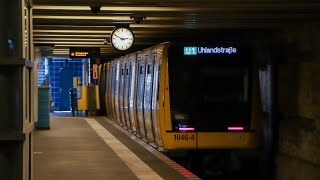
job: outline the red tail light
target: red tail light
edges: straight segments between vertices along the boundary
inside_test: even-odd
[[[192,127],[180,127],[179,130],[182,131],[193,131],[196,129]]]
[[[228,127],[228,130],[231,131],[243,131],[244,129],[244,127],[236,126],[232,126],[234,127]]]
[[[195,127],[189,124],[178,124],[177,130],[181,132],[191,132],[195,131]]]

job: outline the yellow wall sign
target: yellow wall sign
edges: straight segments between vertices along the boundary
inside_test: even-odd
[[[76,51],[74,52],[70,52],[70,57],[87,57],[89,53],[90,52],[80,52]]]

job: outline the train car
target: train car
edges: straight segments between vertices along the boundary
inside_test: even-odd
[[[215,159],[215,164],[219,164],[215,158],[219,156],[221,162],[234,158],[233,152],[245,150],[258,150],[259,145],[260,127],[262,117],[260,99],[258,60],[253,59],[251,49],[238,43],[226,44],[219,43],[211,45],[201,44],[176,44],[168,42],[114,59],[105,64],[101,79],[100,88],[105,89],[99,92],[105,92],[105,105],[107,117],[113,121],[164,153],[173,152],[185,152],[190,159],[196,159],[200,155],[194,155],[193,152],[201,153],[201,157],[207,154]],[[191,160],[198,162],[200,160]],[[210,167],[214,169],[211,163]]]
[[[195,44],[177,45],[170,43],[164,43],[145,50],[118,58],[108,63],[105,78],[100,78],[105,80],[106,96],[107,116],[114,121],[132,132],[145,141],[162,151],[175,150],[210,149],[242,149],[257,148],[259,144],[261,113],[258,67],[254,60],[249,49],[236,44],[217,44],[211,45]]]

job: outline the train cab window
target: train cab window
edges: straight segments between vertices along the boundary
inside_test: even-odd
[[[169,61],[170,104],[173,129],[181,123],[190,123],[196,125],[198,132],[217,132],[228,131],[228,125],[236,124],[245,127],[249,127],[251,119],[251,75],[250,66],[247,61],[240,59],[236,62],[234,57],[222,57],[217,57],[213,60],[209,57],[198,58],[194,57],[187,57],[188,60],[184,59],[180,61]]]

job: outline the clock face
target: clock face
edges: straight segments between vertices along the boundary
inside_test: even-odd
[[[133,44],[134,40],[134,36],[131,30],[126,28],[117,28],[112,32],[111,37],[111,42],[112,46],[118,50],[125,51],[123,50],[128,50]]]

